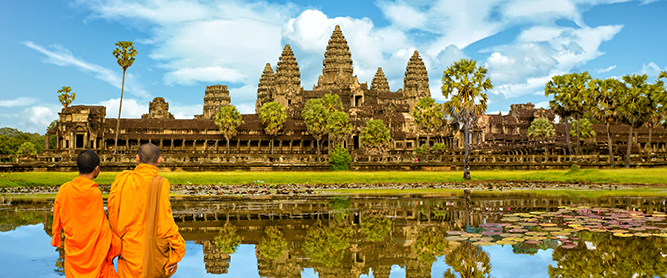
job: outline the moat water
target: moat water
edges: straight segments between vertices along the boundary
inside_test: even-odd
[[[171,199],[174,216],[187,246],[186,254],[173,277],[482,277],[475,274],[486,274],[492,277],[662,277],[667,275],[667,207],[665,198],[635,197],[605,197],[597,199],[573,199],[567,196],[481,193],[445,195],[358,196],[237,198],[193,198]],[[63,277],[63,251],[50,246],[53,200],[25,200],[0,196],[0,266],[4,277]]]

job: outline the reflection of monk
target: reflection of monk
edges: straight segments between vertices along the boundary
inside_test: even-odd
[[[61,230],[65,232],[65,263],[64,267],[66,277],[118,277],[113,265],[113,258],[120,254],[120,240],[111,230],[103,208],[103,202],[101,192],[93,180],[100,173],[99,158],[96,153],[89,149],[80,153],[77,158],[77,164],[80,174],[70,182],[64,184],[59,188],[54,205],[54,218],[52,228],[52,239],[51,244],[56,247],[61,247]]]
[[[119,174],[111,186],[108,202],[108,207],[110,223],[113,230],[121,239],[123,244],[122,252],[118,261],[118,272],[121,277],[142,277],[146,234],[146,206],[148,186],[151,178],[157,175],[157,166],[161,161],[159,148],[153,144],[148,143],[140,146],[137,159],[140,164],[132,171],[125,171]],[[176,268],[176,264],[181,260],[185,253],[185,242],[179,233],[178,228],[174,221],[169,199],[170,185],[166,177],[163,183],[159,201],[157,229],[157,237],[165,239],[169,244],[170,248],[169,255],[169,261],[165,267],[171,274]]]

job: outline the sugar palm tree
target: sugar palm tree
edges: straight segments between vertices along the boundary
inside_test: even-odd
[[[325,94],[321,99],[322,104],[325,108],[327,112],[327,118],[333,113],[336,111],[342,111],[343,107],[339,95],[335,94]],[[331,148],[331,133],[328,128],[327,130],[328,140],[327,144],[329,149]]]
[[[619,109],[621,96],[619,86],[622,86],[617,79],[609,78],[604,80],[596,79],[592,80],[589,86],[592,90],[592,98],[594,101],[594,107],[591,111],[596,119],[601,122],[606,124],[608,150],[609,154],[610,167],[614,168],[615,165],[613,151],[613,145],[611,135],[610,125],[615,123],[620,120],[620,113]]]
[[[430,136],[434,133],[441,129],[444,123],[444,119],[445,115],[441,105],[435,102],[434,98],[426,97],[419,100],[412,113],[415,122],[421,130],[425,132],[427,136],[426,145],[427,150],[430,146]]]
[[[237,134],[237,128],[241,125],[242,121],[242,116],[233,105],[229,105],[221,107],[219,111],[215,116],[215,123],[225,138],[226,139],[226,143],[227,155],[230,151],[230,138]]]
[[[548,119],[544,118],[538,118],[533,120],[530,125],[527,131],[527,136],[532,139],[541,140],[552,138],[555,134],[555,130],[553,126]]]
[[[309,99],[306,103],[301,113],[306,125],[308,131],[316,140],[317,155],[321,155],[320,146],[320,141],[323,134],[327,132],[327,115],[328,113],[326,109],[322,104],[321,99]]]
[[[349,115],[342,111],[334,111],[328,116],[327,120],[327,124],[326,124],[328,132],[333,139],[335,145],[337,141],[348,137],[351,132],[352,128],[349,122]]]
[[[275,153],[274,152],[274,139],[277,134],[282,128],[287,116],[285,109],[280,103],[276,102],[270,102],[265,104],[261,107],[259,112],[259,116],[262,122],[265,126],[265,130],[268,134],[272,136],[271,145],[271,154]]]
[[[654,85],[654,91],[653,89],[649,95],[651,102],[651,107],[649,110],[649,114],[647,122],[645,124],[649,131],[648,141],[647,145],[651,147],[652,132],[653,128],[659,127],[667,118],[667,94],[664,83],[661,79],[667,78],[667,72],[662,71],[659,76]]]
[[[64,86],[59,90],[57,92],[59,95],[59,100],[64,107],[65,108],[66,108],[72,103],[76,96],[76,93],[72,92],[72,90],[70,86]]]
[[[120,131],[120,121],[124,89],[125,71],[134,63],[137,52],[133,46],[133,42],[129,41],[120,41],[115,44],[117,48],[113,50],[113,54],[116,58],[119,65],[123,70],[123,74],[121,90],[121,96],[119,106],[119,110],[117,123],[115,140],[114,147],[114,154],[118,153],[117,152],[117,144],[118,138]]]
[[[592,77],[586,72],[581,73],[574,73],[551,77],[553,79],[547,83],[545,87],[545,96],[554,95],[554,102],[561,106],[561,111],[558,111],[573,117],[577,120],[577,129],[576,154],[581,155],[580,140],[580,132],[579,121],[588,109],[591,103],[590,92],[588,84]],[[568,150],[571,151],[569,136],[566,136],[568,144]],[[569,132],[569,123],[566,117],[566,132]],[[555,113],[558,107],[551,106]]]
[[[642,126],[648,119],[650,113],[649,111],[651,107],[650,91],[654,89],[654,86],[646,82],[647,78],[647,74],[639,75],[634,74],[630,75],[626,75],[622,77],[621,96],[619,110],[622,116],[622,121],[630,127],[628,139],[626,156],[625,161],[625,167],[629,168],[632,143],[632,137],[634,129]]]
[[[448,67],[443,74],[441,91],[444,97],[450,99],[444,105],[445,112],[464,124],[464,146],[465,150],[464,163],[464,179],[469,180],[470,176],[469,153],[470,137],[469,130],[477,118],[485,113],[487,105],[487,96],[485,91],[493,88],[491,81],[487,76],[487,69],[482,66],[476,67],[476,61],[470,59],[462,59]]]
[[[371,153],[378,154],[383,154],[386,150],[391,139],[390,131],[386,127],[382,121],[383,120],[369,120],[366,125],[361,131],[360,135],[360,139],[365,148]]]
[[[492,268],[489,255],[479,247],[473,245],[467,241],[463,241],[463,243],[449,254],[445,256],[445,261],[452,269],[448,269],[443,276],[445,278],[456,278],[455,273],[459,273],[461,278],[476,278],[491,277],[490,274]]]

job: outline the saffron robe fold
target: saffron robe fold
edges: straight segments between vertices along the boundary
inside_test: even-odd
[[[111,278],[118,277],[113,265],[113,259],[120,254],[121,244],[120,239],[112,231],[104,211],[102,195],[95,182],[89,179],[81,177],[77,177],[70,182],[65,183],[59,188],[54,205],[51,246],[62,247],[61,236],[61,230],[65,235],[65,264],[64,268],[66,277],[80,277]]]
[[[123,248],[118,261],[118,272],[121,277],[141,277],[144,252],[145,248],[146,208],[148,185],[151,178],[157,174],[157,168],[152,165],[141,163],[132,171],[125,171],[119,174],[112,184],[108,200],[109,221],[112,229],[121,239]],[[185,243],[174,221],[169,198],[170,186],[169,182],[165,177],[162,187],[159,211],[159,220],[157,224],[157,236],[168,241],[171,250],[169,256],[169,265],[179,262],[185,254]]]

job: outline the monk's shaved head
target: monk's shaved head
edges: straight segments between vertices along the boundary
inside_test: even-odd
[[[150,143],[146,143],[141,145],[138,150],[139,162],[147,164],[156,165],[160,156],[160,151],[158,147],[154,144]]]
[[[80,174],[91,174],[100,163],[100,160],[98,156],[94,151],[90,150],[86,150],[79,153],[77,159],[77,166]]]

